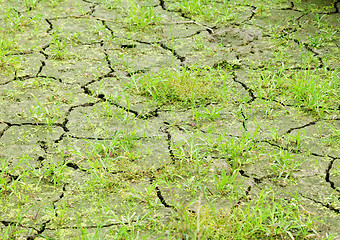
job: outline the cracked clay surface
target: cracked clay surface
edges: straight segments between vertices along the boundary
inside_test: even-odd
[[[312,234],[317,240],[331,235],[340,240],[340,56],[340,1],[329,1],[230,1],[228,8],[229,18],[222,21],[204,18],[179,8],[176,4],[182,1],[138,1],[137,7],[145,11],[151,11],[159,20],[140,24],[141,12],[133,12],[130,1],[80,0],[59,0],[15,1],[0,1],[1,50],[0,87],[0,236],[7,234],[15,239],[81,239],[84,233],[103,239],[117,239],[117,232],[125,228],[152,239],[171,239],[172,233],[161,230],[176,221],[178,212],[182,209],[189,214],[197,214],[200,204],[224,210],[240,208],[259,198],[261,191],[270,190],[275,194],[275,201],[284,200],[288,202],[295,196],[303,208],[303,212],[319,219]],[[237,194],[230,198],[230,192],[216,187],[215,181],[224,174],[236,176]],[[170,89],[165,95],[160,90],[160,82]],[[185,239],[180,235],[174,234],[174,239]],[[274,235],[272,239],[284,239]]]

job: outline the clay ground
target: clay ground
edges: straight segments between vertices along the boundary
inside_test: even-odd
[[[294,0],[175,1],[169,0],[0,0],[0,161],[0,239],[340,239],[340,1]]]

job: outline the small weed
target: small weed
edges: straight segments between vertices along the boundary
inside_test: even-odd
[[[111,173],[106,170],[101,169],[97,169],[92,165],[91,171],[90,171],[92,179],[89,183],[95,187],[103,188],[104,192],[116,193],[121,189],[127,187],[127,183],[124,181],[122,181],[121,177],[116,176],[116,175]]]
[[[270,20],[269,22],[268,20],[268,24],[270,27],[270,32],[272,36],[276,39],[279,39],[281,36],[281,34],[279,30],[282,27],[276,23],[275,24],[271,24]]]
[[[182,178],[182,179],[183,182],[184,183],[179,185],[179,188],[185,190],[185,191],[190,193],[192,197],[193,196],[194,196],[200,191],[200,187],[201,187],[204,180],[205,179],[201,176],[196,176],[198,175],[194,176],[193,176],[187,179],[185,179],[183,178],[181,176],[177,176],[181,179]]]
[[[291,144],[293,147],[294,145],[294,150],[295,152],[299,152],[301,145],[301,141],[304,137],[305,133],[304,131],[296,131],[298,132],[294,135],[287,135],[287,144],[289,148]]]
[[[55,59],[60,60],[66,59],[68,56],[67,49],[68,44],[60,35],[55,32],[51,41],[50,49],[52,57]]]
[[[34,9],[38,2],[38,0],[23,0],[23,3],[28,10],[30,11]]]
[[[280,97],[281,97],[282,93],[283,92],[287,90],[289,86],[287,82],[286,78],[284,74],[284,67],[280,67],[282,68],[269,69],[271,70],[267,72],[265,71],[261,71],[259,78],[256,82],[255,84],[256,84],[255,88],[257,91],[260,97],[266,98],[269,99],[274,99]]]
[[[330,132],[331,133],[327,135],[323,135],[320,140],[323,142],[325,146],[330,147],[336,149],[340,146],[340,130],[338,129],[337,128],[335,124],[331,122],[327,124]]]
[[[19,58],[16,56],[11,55],[11,52],[15,50],[16,49],[15,44],[16,46],[15,41],[8,36],[7,36],[5,31],[3,31],[0,36],[0,68],[1,72],[5,73],[9,73],[14,71],[14,69],[18,66],[19,62]]]
[[[251,236],[255,238],[268,237],[275,237],[284,236],[291,237],[293,232],[298,235],[295,237],[301,237],[309,235],[314,230],[312,229],[313,221],[311,215],[307,215],[306,218],[301,218],[301,216],[303,209],[297,197],[294,198],[289,202],[282,199],[276,199],[273,192],[266,190],[262,190],[257,199],[250,202],[246,208],[239,209],[235,209],[234,216],[244,221],[243,230],[241,234],[245,239]],[[294,230],[296,229],[300,230],[297,232]]]
[[[67,220],[67,216],[69,209],[69,207],[66,202],[59,203],[57,207],[51,206],[53,210],[51,211],[54,211],[53,214],[54,215],[52,219],[53,219],[53,221],[57,226],[61,226],[65,224],[65,223],[68,219]]]
[[[256,136],[259,129],[259,126],[257,126],[254,133],[249,132],[243,132],[241,136],[238,138],[221,139],[219,140],[222,141],[218,143],[218,149],[220,153],[226,159],[230,161],[232,166],[232,170],[240,169],[243,165],[249,162],[251,160],[246,156],[248,156],[250,152],[255,151],[257,144]]]
[[[90,130],[94,128],[94,126],[91,121],[89,117],[85,114],[84,113],[84,117],[85,117],[87,122],[87,126],[85,128],[86,130]]]
[[[235,195],[235,193],[239,192],[241,182],[236,180],[239,170],[234,170],[234,171],[229,177],[226,173],[224,169],[222,169],[220,175],[214,175],[215,181],[215,185],[216,189],[220,194],[225,195],[227,194],[231,196]]]
[[[268,128],[270,133],[270,141],[272,141],[276,143],[277,143],[282,140],[282,136],[279,135],[279,128],[277,127],[271,127],[267,125]]]
[[[54,184],[54,186],[59,186],[66,182],[68,178],[68,177],[65,170],[67,167],[65,163],[61,161],[54,162],[53,158],[49,161],[46,161],[46,159],[43,163],[43,167],[38,170],[33,170],[33,172],[36,172],[38,176],[44,180],[46,180],[49,182]]]
[[[336,29],[331,25],[330,25],[325,21],[323,21],[323,18],[327,15],[322,15],[321,18],[319,14],[315,14],[315,20],[313,21],[319,30],[318,34],[315,36],[309,36],[308,39],[308,43],[311,47],[316,48],[320,48],[325,46],[329,43],[333,41],[337,41],[337,34],[338,30]]]
[[[20,100],[19,95],[23,93],[22,92],[17,90],[8,90],[6,88],[0,96],[2,95],[1,99],[8,99],[14,102],[20,102]]]
[[[38,122],[45,121],[46,124],[50,127],[58,120],[62,118],[63,116],[60,111],[59,106],[59,102],[55,103],[52,108],[42,106],[42,105],[34,95],[32,95],[35,99],[38,105],[39,106],[34,106],[29,108],[31,114],[33,119],[38,123]]]
[[[223,107],[217,108],[216,106],[210,105],[210,107],[199,107],[199,109],[192,107],[192,121],[194,122],[188,123],[196,128],[197,128],[201,126],[201,121],[207,120],[211,121],[215,121],[220,118],[221,113],[221,109],[222,111]]]
[[[201,51],[205,49],[206,47],[205,48],[205,43],[202,36],[195,38],[194,45],[194,49],[197,51]]]
[[[317,12],[315,15],[315,20],[312,22],[316,23],[316,24],[319,29],[323,26],[324,22],[323,24],[322,19],[327,15],[322,15],[320,18],[320,16]]]
[[[116,115],[117,113],[113,110],[115,110],[111,103],[107,101],[103,102],[102,101],[102,105],[104,109],[103,114],[107,119],[109,119]]]
[[[129,23],[128,28],[131,30],[138,30],[143,31],[147,30],[150,26],[151,25],[155,25],[160,23],[161,19],[161,17],[156,15],[154,12],[154,8],[153,6],[149,6],[145,5],[141,7],[139,2],[135,0],[129,0],[129,8],[127,9],[128,17],[127,16]]]
[[[98,140],[94,142],[88,141],[87,142],[88,148],[85,156],[89,159],[98,159],[98,157],[100,157],[99,159],[101,159],[117,157],[119,148],[121,147],[119,137],[118,137],[119,132],[115,132],[110,141],[100,141]],[[104,164],[103,168],[106,169],[106,167]]]
[[[192,16],[195,20],[204,21],[208,21],[214,23],[226,23],[230,21],[234,18],[231,10],[229,1],[222,1],[220,2],[208,0],[181,0],[183,1],[178,1],[170,5],[170,9],[178,11],[188,16]]]
[[[295,155],[290,152],[286,150],[280,149],[280,152],[271,156],[270,155],[271,160],[270,167],[269,169],[276,174],[277,174],[279,179],[282,178],[286,179],[291,178],[293,178],[293,173],[297,171],[302,163],[302,161],[297,159]]]
[[[198,135],[194,133],[189,133],[188,131],[189,136],[188,140],[181,141],[179,142],[175,142],[173,146],[174,150],[174,155],[181,161],[188,163],[199,163],[205,157],[206,153],[204,149],[202,144],[198,142]]]
[[[4,32],[8,33],[12,33],[15,32],[20,29],[21,26],[25,26],[27,23],[27,15],[24,14],[22,15],[13,8],[10,7],[6,9],[5,23],[5,27]]]
[[[205,112],[201,115],[203,115],[203,117],[207,117],[208,119],[213,121],[217,120],[220,116],[221,114],[221,110],[224,108],[220,107],[217,107],[212,105],[211,104],[209,108],[204,107]]]

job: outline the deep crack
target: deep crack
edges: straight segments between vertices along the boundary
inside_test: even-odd
[[[318,121],[316,120],[317,121],[313,121],[298,127],[295,127],[291,128],[288,130],[287,131],[284,135],[291,133],[292,131],[305,128],[309,126],[315,125]]]
[[[172,164],[175,164],[176,161],[175,156],[172,149],[172,139],[171,135],[169,131],[169,126],[170,124],[166,122],[164,122],[165,126],[166,124],[167,126],[160,130],[166,134],[169,154],[171,161]]]
[[[184,56],[180,56],[174,49],[167,46],[163,43],[160,43],[160,46],[164,49],[172,52],[173,55],[183,63],[184,62],[186,58]]]
[[[330,184],[330,187],[339,193],[340,193],[340,189],[338,189],[335,185],[335,184],[330,178],[330,172],[332,168],[335,161],[336,159],[337,161],[337,158],[333,158],[330,162],[327,169],[326,170],[325,181]],[[339,199],[340,201],[340,197],[339,195]]]
[[[174,206],[167,204],[167,203],[163,196],[162,195],[162,194],[158,186],[155,187],[155,188],[157,196],[160,201],[164,207],[169,208],[174,208]],[[154,184],[153,183],[155,179],[156,178],[152,177],[150,179],[150,184]]]
[[[301,193],[301,196],[314,202],[315,203],[319,204],[333,212],[338,213],[336,214],[340,214],[340,209],[336,208],[330,204],[328,203],[324,203],[320,201],[314,199],[303,195]]]

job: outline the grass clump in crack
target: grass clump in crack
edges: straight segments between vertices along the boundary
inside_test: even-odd
[[[306,111],[314,115],[321,117],[326,113],[331,112],[339,103],[340,75],[338,69],[332,70],[323,69],[321,70],[307,70],[296,72],[292,74],[287,74],[284,69],[276,69],[273,71],[261,73],[260,80],[256,82],[255,88],[261,98],[262,97],[277,100],[283,102],[293,104]]]
[[[224,1],[218,2],[220,1],[202,0],[183,0],[181,1],[176,1],[170,5],[170,9],[173,10],[179,11],[187,16],[192,17],[196,20],[202,21],[207,21],[215,23],[225,23],[229,21],[233,20],[233,15],[230,10],[231,10],[229,1]]]
[[[300,202],[299,198],[295,196],[289,201],[276,198],[275,194],[270,189],[260,191],[257,199],[254,199],[242,206],[229,209],[218,209],[201,205],[200,199],[195,210],[195,214],[189,213],[186,206],[179,208],[177,219],[172,221],[169,225],[171,229],[172,235],[182,239],[303,239],[311,237],[315,238],[319,237],[313,228],[313,222],[315,219],[309,214],[304,214],[304,209]]]
[[[213,101],[217,101],[222,99],[222,92],[226,92],[225,81],[226,73],[225,71],[197,68],[190,68],[185,67],[180,71],[172,69],[163,69],[156,73],[150,73],[143,75],[140,77],[134,76],[129,86],[132,88],[134,93],[151,98],[158,105],[168,105],[173,104],[184,107],[207,103]]]
[[[127,10],[128,28],[130,30],[135,30],[146,31],[149,27],[151,25],[155,25],[160,23],[161,19],[160,15],[155,14],[153,6],[150,6],[146,5],[142,6],[137,2],[139,1],[132,0],[128,0],[129,7]]]

